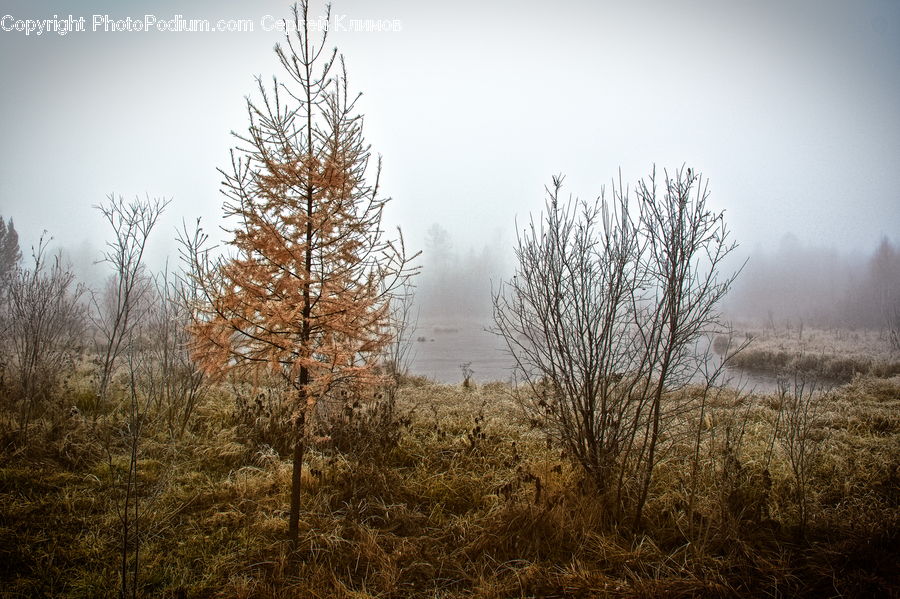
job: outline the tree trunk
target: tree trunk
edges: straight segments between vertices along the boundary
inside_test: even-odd
[[[293,547],[296,547],[299,536],[299,521],[300,505],[302,482],[302,467],[305,450],[305,413],[302,413],[298,421],[296,429],[296,437],[293,452],[292,480],[291,493],[288,537]]]
[[[643,511],[648,495],[656,459],[656,448],[660,432],[661,402],[665,387],[666,379],[670,365],[671,349],[674,345],[674,339],[669,342],[660,371],[659,380],[654,394],[652,408],[652,429],[650,433],[648,454],[644,480],[643,480],[635,513],[633,524],[634,530],[640,530],[642,526]]]

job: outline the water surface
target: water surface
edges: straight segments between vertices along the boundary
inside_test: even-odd
[[[459,384],[463,381],[462,364],[469,363],[473,380],[479,383],[497,381],[508,382],[512,380],[514,363],[502,338],[495,335],[487,330],[490,325],[488,321],[471,320],[467,321],[450,320],[444,321],[435,320],[418,323],[410,352],[410,370],[412,374],[424,376],[436,382],[446,384]],[[722,380],[727,386],[759,394],[769,394],[777,391],[777,378],[774,374],[745,371],[737,368],[727,370]]]

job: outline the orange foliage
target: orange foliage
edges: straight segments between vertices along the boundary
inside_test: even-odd
[[[301,107],[307,117],[305,127],[296,131],[298,109],[282,105],[277,86],[271,102],[261,84],[263,103],[259,108],[251,103],[249,136],[239,138],[248,144],[232,152],[232,171],[223,173],[224,211],[230,222],[232,256],[212,261],[198,243],[189,248],[195,281],[201,292],[191,329],[193,357],[212,375],[240,368],[277,373],[312,402],[337,383],[373,379],[377,359],[391,338],[388,325],[390,296],[412,273],[401,241],[384,240],[380,222],[385,200],[377,198],[378,163],[373,186],[366,183],[370,152],[362,137],[361,120],[354,112],[354,101],[348,101],[346,74],[332,79],[308,82],[320,100]]]

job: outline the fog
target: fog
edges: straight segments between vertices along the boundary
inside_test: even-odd
[[[738,263],[752,256],[744,281],[780,271],[781,240],[790,232],[796,240],[798,262],[820,270],[835,284],[801,309],[814,314],[822,303],[841,298],[881,236],[900,232],[897,190],[900,186],[900,3],[883,0],[860,2],[592,2],[572,0],[552,5],[530,2],[432,4],[405,0],[377,3],[350,0],[334,2],[334,18],[396,20],[400,29],[380,32],[333,29],[331,40],[346,57],[352,87],[364,94],[359,103],[373,152],[384,157],[381,192],[393,198],[384,215],[389,225],[401,227],[411,251],[423,250],[418,288],[422,316],[489,315],[491,285],[510,272],[516,229],[543,206],[543,188],[554,174],[566,173],[568,192],[592,199],[620,173],[631,186],[655,165],[672,169],[686,163],[709,178],[713,208],[722,210],[740,245]],[[222,2],[123,4],[106,0],[76,7],[62,2],[7,2],[2,11],[8,31],[0,30],[0,107],[5,119],[0,158],[0,216],[14,219],[25,256],[45,229],[64,248],[78,275],[95,287],[106,272],[96,264],[108,234],[94,206],[111,194],[173,198],[148,247],[148,263],[157,270],[176,257],[175,228],[199,217],[215,238],[222,223],[218,167],[226,166],[233,132],[247,129],[245,97],[254,93],[254,77],[279,74],[272,48],[283,36],[264,27],[288,12],[286,1]],[[254,24],[253,32],[112,32],[91,30],[92,16],[141,17],[149,12],[160,19],[244,19]],[[69,16],[87,18],[88,31],[27,36],[13,26],[19,21]],[[777,314],[797,305],[786,291],[771,308]],[[768,309],[747,298],[733,304],[754,315]]]
[[[876,329],[885,326],[885,314],[900,297],[900,254],[897,250],[897,241],[883,238],[868,252],[844,252],[832,246],[804,244],[793,234],[784,237],[776,248],[755,248],[725,304],[725,310],[731,317],[779,327],[802,324],[823,327],[862,327]]]
[[[900,7],[896,2],[684,3],[565,2],[551,7],[537,3],[460,4],[448,7],[399,0],[376,5],[352,0],[334,3],[335,15],[400,20],[400,32],[334,31],[333,41],[346,56],[352,84],[362,92],[368,139],[384,157],[383,192],[395,199],[386,217],[404,229],[411,245],[424,249],[428,227],[437,221],[453,236],[457,253],[479,252],[498,230],[512,238],[515,222],[541,206],[543,185],[557,172],[567,172],[573,193],[591,198],[622,169],[628,182],[645,175],[653,163],[672,168],[685,162],[710,177],[715,205],[725,210],[743,247],[773,246],[790,230],[805,244],[824,239],[842,250],[862,250],[880,235],[900,230],[896,191],[900,186],[900,117],[896,108],[900,83]],[[168,242],[181,219],[203,216],[215,231],[219,216],[218,173],[233,142],[228,132],[247,127],[243,97],[253,92],[253,76],[277,73],[272,48],[281,34],[261,30],[265,16],[287,14],[287,2],[253,3],[134,4],[98,2],[77,9],[66,3],[8,2],[3,12],[16,19],[50,18],[55,15],[131,17],[150,12],[162,17],[250,19],[256,25],[253,33],[127,32],[74,32],[64,36],[0,30],[1,107],[5,122],[0,167],[0,213],[15,220],[26,248],[45,229],[66,246],[101,245],[103,225],[91,207],[111,193],[173,197],[175,202],[160,225]],[[152,253],[157,262],[172,249],[160,241]]]
[[[844,250],[831,245],[817,245],[801,242],[795,234],[789,232],[773,247],[757,246],[737,252],[723,266],[722,275],[738,271],[738,276],[722,307],[725,318],[742,323],[788,326],[804,323],[810,326],[880,329],[884,324],[885,301],[900,297],[900,253],[897,239],[875,238],[866,250]],[[429,327],[466,320],[487,323],[491,320],[491,295],[502,281],[512,275],[514,239],[497,239],[477,250],[472,248],[458,252],[449,233],[437,223],[428,230],[423,259],[424,269],[416,290],[420,318],[428,333]]]
[[[427,232],[422,260],[423,271],[417,282],[416,294],[421,318],[429,323],[450,320],[489,320],[491,315],[491,294],[512,269],[511,263],[512,251],[508,241],[500,233],[480,248],[457,248],[448,231],[438,223],[434,223]]]

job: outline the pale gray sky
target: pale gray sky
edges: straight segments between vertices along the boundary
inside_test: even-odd
[[[709,176],[714,207],[724,209],[737,239],[747,248],[772,245],[790,230],[803,242],[849,250],[873,249],[881,234],[900,235],[900,3],[896,0],[840,1],[668,1],[454,2],[335,0],[335,17],[399,20],[400,32],[335,31],[331,40],[346,57],[352,85],[362,92],[368,139],[384,159],[384,191],[394,198],[387,218],[402,226],[410,244],[421,249],[427,227],[439,221],[460,249],[515,237],[515,226],[543,204],[543,187],[554,173],[566,172],[569,192],[591,198],[621,169],[627,182],[647,174],[652,164],[672,168],[684,163]],[[93,205],[110,193],[175,197],[157,235],[156,257],[163,254],[180,219],[202,216],[208,227],[219,224],[218,166],[225,166],[232,141],[228,131],[246,129],[244,96],[254,92],[253,76],[280,74],[272,48],[282,34],[261,31],[266,16],[288,16],[288,2],[206,2],[1,2],[3,21],[85,16],[88,31],[64,36],[0,30],[0,107],[4,118],[0,159],[0,215],[13,217],[25,247],[45,228],[65,246],[99,249],[106,232]],[[122,18],[250,19],[254,33],[91,32],[94,14]],[[323,4],[313,4],[313,15],[324,13]]]

